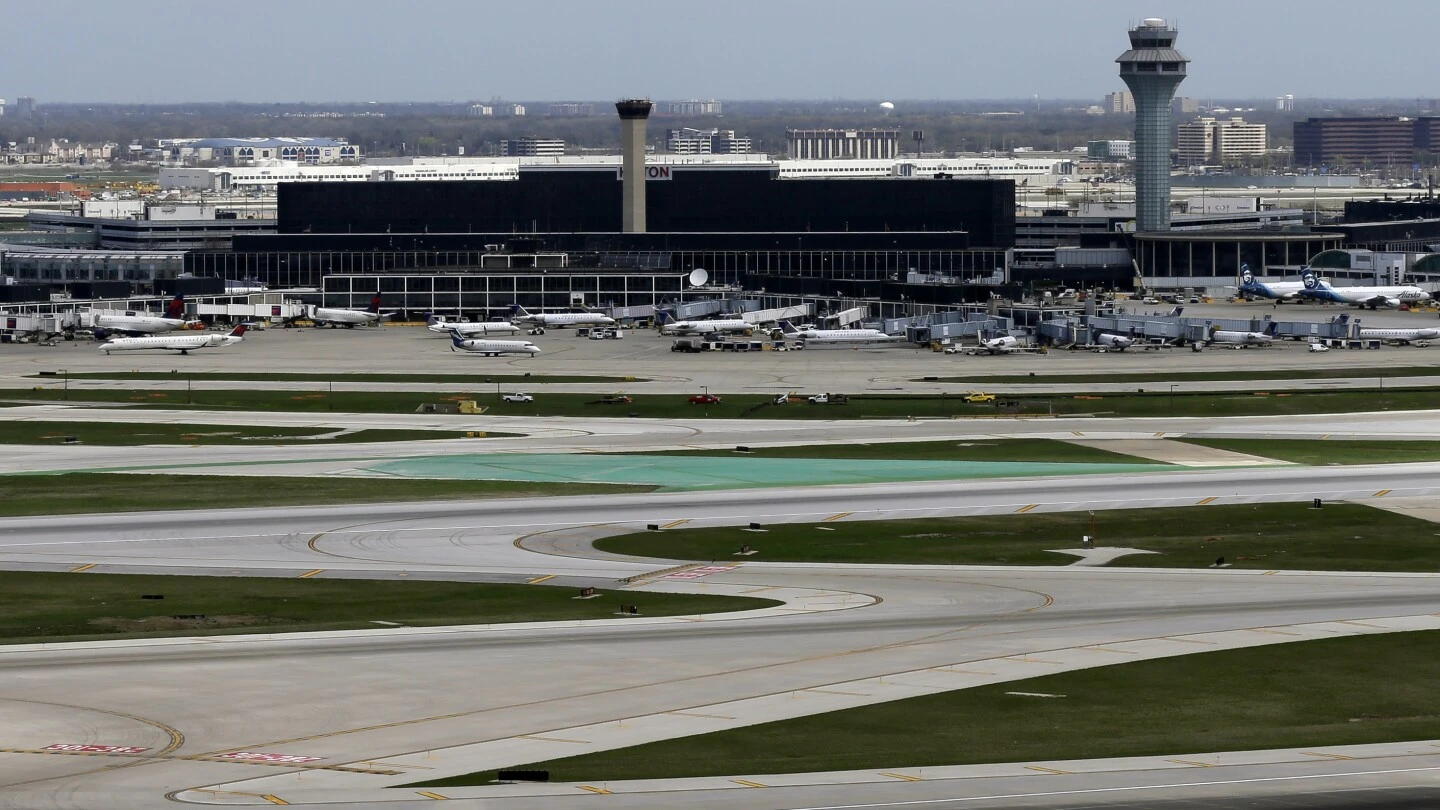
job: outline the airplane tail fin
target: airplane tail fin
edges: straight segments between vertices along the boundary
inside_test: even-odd
[[[371,298],[367,311],[374,314],[378,314],[382,301],[381,296],[377,294]]]
[[[1279,322],[1275,321],[1271,321],[1264,330],[1264,334],[1272,338],[1278,335]]]
[[[247,326],[244,324],[239,324],[227,335],[230,337],[243,337],[247,330]]]
[[[1177,317],[1181,316],[1184,310],[1184,306],[1175,306],[1167,315],[1167,317]]]
[[[513,304],[510,311],[511,317],[528,317],[530,314],[524,307],[518,304]]]
[[[464,339],[463,336],[458,329],[452,329],[450,333],[452,340],[452,350],[455,348],[463,348],[463,343]]]
[[[1349,313],[1341,313],[1335,320],[1335,324],[1343,327],[1348,325],[1350,318]]]
[[[779,324],[782,334],[789,335],[798,334],[798,331],[789,320],[780,320]]]
[[[183,319],[184,315],[184,298],[183,294],[176,294],[174,298],[167,304],[166,317],[172,319]]]

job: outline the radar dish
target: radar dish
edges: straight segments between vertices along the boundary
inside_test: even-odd
[[[693,287],[702,287],[709,281],[709,273],[704,268],[695,268],[689,275],[689,284]]]

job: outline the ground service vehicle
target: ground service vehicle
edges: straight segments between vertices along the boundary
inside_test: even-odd
[[[964,402],[977,404],[994,402],[996,399],[995,395],[981,392],[969,392],[963,398]]]
[[[528,394],[515,392],[517,393],[509,393],[502,396],[502,400],[508,402],[523,403],[534,402],[534,397]]]

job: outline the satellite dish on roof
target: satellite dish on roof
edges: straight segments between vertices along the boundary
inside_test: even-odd
[[[704,268],[695,268],[689,275],[688,281],[691,287],[702,287],[709,281],[709,273]]]

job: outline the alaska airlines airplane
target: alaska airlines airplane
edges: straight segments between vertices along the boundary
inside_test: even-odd
[[[466,339],[458,332],[452,332],[452,351],[461,350],[491,357],[507,354],[526,354],[533,356],[542,352],[534,343],[527,341],[513,340]]]
[[[720,333],[750,334],[756,329],[756,325],[742,319],[720,319],[685,321],[676,321],[669,313],[662,311],[657,314],[661,324],[661,333],[669,335],[694,335]]]
[[[1280,282],[1262,283],[1257,281],[1249,269],[1247,264],[1242,264],[1241,269],[1239,291],[1246,294],[1259,296],[1270,299],[1281,300],[1294,300],[1300,296],[1305,287],[1304,282]]]
[[[1392,286],[1334,287],[1315,276],[1312,271],[1306,270],[1302,275],[1304,287],[1301,295],[1311,298],[1339,303],[1345,303],[1375,309],[1380,306],[1397,307],[1404,303],[1419,303],[1430,299],[1430,294],[1420,288],[1413,286]]]
[[[797,330],[788,320],[781,320],[780,331],[784,338],[818,342],[885,342],[903,340],[903,337],[892,336],[878,330],[865,328],[855,329],[815,329]]]
[[[375,295],[367,308],[362,310],[335,308],[311,307],[309,313],[310,320],[318,327],[328,324],[333,328],[338,325],[353,329],[356,325],[377,323],[390,315],[380,313],[381,295]]]
[[[164,317],[144,314],[133,311],[128,311],[121,314],[106,314],[102,312],[93,313],[92,325],[96,332],[96,337],[103,339],[108,337],[110,332],[117,332],[133,336],[160,334],[183,328],[187,325],[184,315],[184,296],[177,294],[167,305]]]
[[[1279,324],[1273,321],[1261,332],[1222,330],[1212,325],[1205,345],[1220,344],[1240,346],[1262,345],[1269,345],[1277,332]]]
[[[520,327],[506,321],[467,322],[447,321],[444,316],[432,316],[428,320],[427,327],[429,331],[449,336],[452,332],[460,332],[463,337],[467,338],[494,335],[506,335],[517,334],[521,331]]]
[[[613,318],[599,313],[587,312],[545,313],[532,314],[516,303],[511,310],[512,322],[525,323],[538,327],[611,326],[617,324]]]
[[[164,335],[159,336],[115,338],[99,347],[100,351],[108,355],[117,351],[154,350],[172,350],[186,356],[192,350],[226,347],[242,342],[247,327],[243,324],[236,327],[227,335],[211,334]]]

